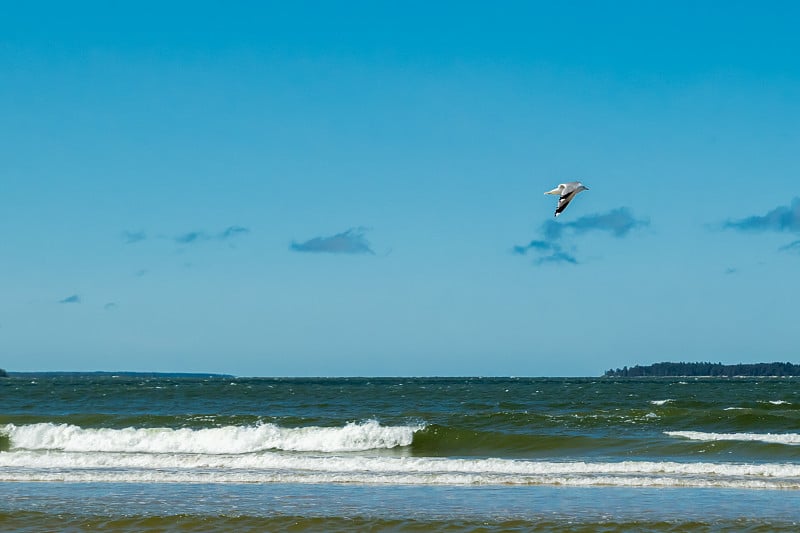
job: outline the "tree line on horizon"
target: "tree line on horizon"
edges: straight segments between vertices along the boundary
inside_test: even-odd
[[[749,377],[792,376],[800,376],[800,366],[787,362],[762,363],[725,365],[721,363],[699,362],[662,362],[644,366],[640,365],[607,370],[603,376],[608,377],[726,377],[745,376]]]

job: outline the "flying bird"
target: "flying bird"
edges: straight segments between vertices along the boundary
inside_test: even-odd
[[[563,212],[576,195],[581,192],[589,189],[578,181],[559,184],[555,189],[554,189],[543,194],[555,195],[559,195],[559,201],[554,216],[556,217]]]

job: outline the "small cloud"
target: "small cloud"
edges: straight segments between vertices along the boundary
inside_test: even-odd
[[[129,231],[123,231],[122,236],[125,244],[131,244],[143,241],[147,238],[144,231],[133,232]]]
[[[576,258],[563,250],[562,246],[557,243],[539,240],[533,240],[526,246],[513,246],[512,252],[519,255],[524,255],[531,251],[540,254],[534,264],[541,265],[547,263],[560,263],[579,264]]]
[[[649,221],[645,219],[640,220],[636,219],[628,208],[621,207],[605,213],[588,215],[571,222],[558,222],[550,220],[544,224],[543,232],[548,239],[553,240],[560,239],[566,231],[571,231],[578,235],[591,231],[602,231],[607,232],[618,238],[624,237],[634,229],[649,226]]]
[[[155,238],[163,240],[163,239],[170,240],[179,245],[192,245],[201,242],[213,240],[226,241],[242,235],[250,233],[250,229],[239,225],[232,225],[214,234],[214,232],[210,233],[203,230],[190,231],[171,237],[161,234]],[[143,241],[148,238],[144,231],[126,231],[121,232],[125,244],[131,244]]]
[[[205,240],[209,239],[208,235],[202,231],[193,231],[178,236],[173,239],[176,243],[181,244],[191,244]]]
[[[800,240],[796,240],[786,245],[779,248],[779,251],[785,251],[796,252],[800,253]]]
[[[239,226],[230,226],[218,235],[217,238],[221,240],[226,240],[235,237],[235,236],[248,234],[251,231],[247,228]]]
[[[588,215],[571,222],[562,222],[551,220],[544,222],[540,228],[540,232],[543,238],[533,240],[523,246],[519,245],[512,247],[512,252],[518,255],[525,255],[532,251],[540,256],[535,261],[536,265],[554,263],[581,264],[573,253],[575,247],[569,246],[570,252],[566,251],[562,243],[567,237],[579,236],[592,231],[605,232],[617,238],[623,238],[636,229],[647,227],[651,223],[646,219],[637,219],[627,207],[620,207],[605,213]]]
[[[247,234],[251,231],[245,227],[233,225],[235,226],[230,226],[218,233],[213,235],[201,230],[189,232],[186,233],[173,238],[174,242],[185,245],[193,244],[205,241],[214,240],[226,241],[238,236]]]
[[[575,265],[579,264],[578,260],[573,256],[563,251],[559,250],[549,255],[538,258],[535,264],[540,265],[548,263],[566,263]]]
[[[756,215],[736,220],[730,220],[724,223],[723,228],[741,231],[749,231],[800,232],[800,198],[795,197],[788,206],[779,206],[773,209],[762,216]]]
[[[117,309],[118,305],[114,302],[109,302],[104,305],[104,310],[109,311]]]
[[[546,251],[555,249],[560,248],[555,243],[539,240],[532,240],[529,244],[525,246],[521,246],[517,245],[512,248],[513,252],[520,255],[525,255],[529,251],[533,250],[538,251]]]
[[[374,253],[364,235],[365,228],[352,228],[344,232],[328,237],[316,237],[302,243],[293,242],[290,246],[290,250],[301,252],[342,254],[374,254]]]
[[[75,294],[58,301],[58,303],[63,304],[74,304],[81,303],[81,298],[79,295]]]

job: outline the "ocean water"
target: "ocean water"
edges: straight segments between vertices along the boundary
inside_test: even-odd
[[[212,530],[277,531],[793,531],[800,529],[800,385],[796,379],[571,379],[421,378],[273,379],[103,376],[15,377],[0,380],[0,529],[11,531],[208,531]]]

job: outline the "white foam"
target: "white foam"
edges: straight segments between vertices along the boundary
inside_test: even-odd
[[[693,431],[669,431],[664,434],[671,436],[700,441],[753,441],[777,444],[792,445],[800,445],[800,434],[794,433],[777,434],[769,433],[713,433]]]
[[[264,483],[280,482],[303,483],[416,484],[427,485],[502,484],[522,484],[637,486],[774,488],[800,489],[800,464],[764,464],[694,463],[636,461],[610,462],[557,462],[499,459],[460,459],[417,457],[377,457],[286,454],[282,452],[236,455],[99,453],[18,451],[0,454],[0,481],[70,481],[103,482]]]
[[[44,423],[18,426],[11,424],[0,426],[0,433],[9,436],[12,449],[39,450],[53,450],[79,452],[195,453],[202,454],[239,454],[270,450],[331,452],[362,451],[373,449],[385,449],[410,445],[415,431],[421,430],[424,426],[381,426],[376,420],[362,423],[350,423],[342,427],[317,427],[283,428],[273,424],[263,424],[252,426],[232,426],[202,429],[140,428],[111,429],[107,428],[91,429],[73,425]]]
[[[662,400],[652,400],[650,403],[654,405],[661,406],[662,406],[673,401],[673,399],[666,399]]]

